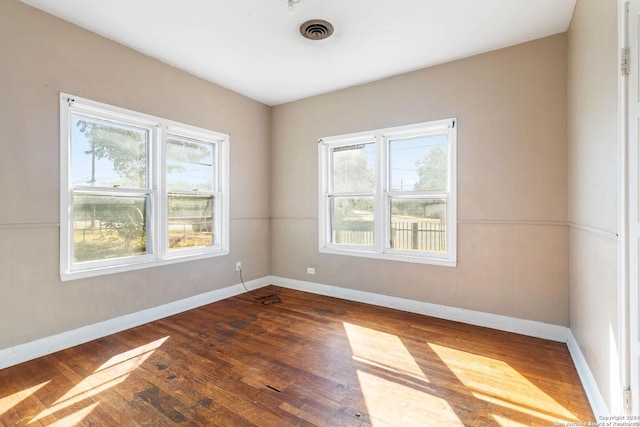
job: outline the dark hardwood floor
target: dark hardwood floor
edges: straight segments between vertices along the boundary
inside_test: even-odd
[[[594,418],[565,344],[557,343],[403,312],[285,289],[281,292],[282,303],[264,306],[245,294],[135,328],[0,371],[0,425],[101,426],[175,425],[204,426],[496,426],[553,425],[557,421],[593,421]]]

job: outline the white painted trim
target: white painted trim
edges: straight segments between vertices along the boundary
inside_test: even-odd
[[[318,189],[319,212],[318,242],[319,252],[339,255],[371,258],[454,267],[457,261],[457,177],[456,173],[457,157],[457,117],[433,121],[320,138],[318,142]],[[438,135],[447,136],[448,186],[445,190],[431,191],[425,190],[406,192],[393,190],[389,181],[390,161],[390,142],[396,139]],[[391,199],[415,198],[446,198],[446,220],[447,232],[446,253],[412,251],[404,251],[391,248],[389,244],[390,203]],[[370,197],[374,199],[373,225],[374,229],[374,240],[372,246],[348,245],[332,242],[330,203],[331,197]],[[332,175],[332,149],[361,144],[375,144],[376,156],[374,189],[368,191],[348,192],[335,192],[331,185]]]
[[[270,283],[287,288],[364,303],[425,315],[509,332],[566,343],[569,331],[567,327],[529,320],[447,306],[361,291],[328,285],[291,279],[275,276],[270,276]]]
[[[597,421],[603,417],[610,416],[611,414],[599,389],[597,383],[581,350],[577,341],[569,329],[567,345],[582,384],[595,417]]]
[[[0,350],[0,370],[30,360],[122,331],[189,310],[246,292],[240,283],[231,286],[197,295],[187,298],[104,321],[26,343]],[[267,277],[245,282],[249,289],[254,289],[266,286],[269,282]]]
[[[453,307],[394,297],[316,283],[284,278],[276,276],[272,276],[266,279],[269,283],[287,288],[390,308],[480,326],[559,342],[566,343],[591,407],[597,420],[601,416],[608,416],[610,413],[587,362],[574,336],[569,328],[557,325]]]
[[[361,291],[329,285],[274,276],[266,276],[245,283],[249,289],[257,289],[271,284],[287,288],[410,312],[524,335],[566,343],[596,418],[609,415],[609,411],[599,390],[594,377],[570,329],[562,326],[482,312],[435,304]],[[115,333],[240,294],[246,292],[240,283],[231,286],[166,304],[37,340],[0,350],[0,370],[5,368]]]
[[[568,222],[568,226],[571,228],[594,234],[613,240],[618,240],[619,236],[618,233],[608,230],[600,228],[572,222]]]
[[[632,397],[629,406],[625,407],[623,391],[618,389],[617,395],[620,399],[612,399],[611,410],[621,414],[629,411],[633,405],[633,396],[638,393],[637,384],[632,384],[630,372],[630,364],[633,359],[637,360],[637,355],[632,350],[630,344],[630,321],[633,310],[629,305],[629,289],[630,284],[629,267],[629,212],[629,151],[628,142],[629,128],[628,93],[629,87],[628,74],[620,73],[618,81],[618,213],[618,267],[617,271],[618,297],[618,342],[619,368],[618,376],[611,384],[630,388]],[[629,49],[629,5],[628,0],[618,0],[618,62],[622,67],[623,49]],[[626,64],[628,72],[630,65]],[[626,57],[627,62],[631,56]],[[633,74],[638,76],[637,71]]]
[[[629,70],[626,91],[626,125],[624,129],[619,129],[624,135],[627,140],[625,147],[626,162],[621,167],[626,168],[623,173],[626,186],[626,208],[624,213],[625,241],[624,252],[626,267],[625,272],[618,272],[625,274],[627,282],[625,291],[625,311],[620,314],[620,321],[628,334],[626,346],[628,362],[624,368],[628,368],[629,381],[631,390],[631,414],[640,416],[640,354],[638,347],[640,340],[640,312],[637,303],[640,297],[640,249],[638,244],[640,237],[640,130],[638,122],[640,118],[640,101],[637,95],[640,90],[640,71],[637,65],[640,59],[640,25],[637,18],[640,14],[640,1],[636,0],[628,1],[629,13],[628,28]]]
[[[229,135],[214,131],[60,92],[59,97],[60,115],[60,276],[62,281],[66,281],[117,273],[224,255],[229,254]],[[219,242],[212,245],[172,251],[168,248],[168,225],[166,196],[170,191],[167,181],[166,161],[168,134],[180,138],[188,138],[213,147],[213,159],[216,166],[211,172],[215,174],[215,188],[210,191],[192,191],[187,193],[209,195],[215,197],[216,202],[212,208],[216,219],[215,228],[219,236]],[[143,187],[134,188],[73,183],[70,176],[72,167],[71,161],[72,141],[71,123],[74,115],[100,120],[114,121],[123,125],[136,127],[147,132],[146,145],[146,181]],[[76,262],[73,255],[74,246],[73,239],[74,226],[73,209],[75,195],[88,193],[106,196],[135,196],[147,199],[147,253],[134,256]],[[180,195],[185,192],[176,190]]]

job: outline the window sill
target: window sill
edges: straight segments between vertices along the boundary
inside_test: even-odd
[[[425,256],[414,256],[396,253],[381,253],[364,250],[355,250],[327,247],[318,248],[320,253],[368,258],[392,261],[415,263],[439,266],[452,267],[457,267],[457,262],[455,259],[441,258]]]
[[[143,269],[163,266],[185,262],[198,260],[227,255],[231,252],[228,250],[222,250],[220,251],[180,256],[159,260],[155,260],[101,267],[61,273],[61,279],[63,282],[118,273]]]

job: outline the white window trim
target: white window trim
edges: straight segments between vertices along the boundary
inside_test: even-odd
[[[60,173],[61,179],[60,212],[60,276],[63,281],[92,277],[226,255],[230,252],[229,243],[229,135],[180,123],[146,114],[63,93],[60,93]],[[117,193],[138,194],[148,194],[151,199],[149,216],[148,235],[151,241],[146,244],[151,246],[150,254],[78,263],[73,263],[73,210],[72,206],[74,190],[71,179],[71,131],[70,126],[72,113],[80,113],[102,119],[107,118],[149,129],[150,140],[148,148],[147,189],[118,189]],[[219,225],[219,244],[211,246],[168,251],[168,228],[166,171],[166,146],[167,134],[188,137],[215,144],[216,150],[216,170],[218,185],[217,191],[212,192],[220,196]],[[107,194],[103,190],[99,194]]]
[[[318,142],[319,189],[318,193],[319,219],[319,252],[323,253],[435,265],[453,267],[457,265],[457,142],[457,120],[453,118],[409,125],[321,138]],[[394,193],[389,191],[388,154],[388,140],[436,133],[448,133],[448,169],[449,173],[447,195],[447,252],[441,254],[433,252],[422,253],[393,249],[389,247],[389,229],[386,204]],[[329,161],[329,149],[337,147],[350,145],[374,141],[376,145],[376,157],[374,209],[374,243],[372,247],[366,246],[343,245],[331,243],[330,235],[329,192],[330,184]],[[409,192],[403,192],[402,197],[410,198],[417,196]],[[430,197],[422,194],[418,197]]]

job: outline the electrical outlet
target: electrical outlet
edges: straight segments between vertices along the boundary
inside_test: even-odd
[[[241,269],[241,261],[236,261],[235,265],[235,269],[236,271],[240,271]]]
[[[307,267],[307,274],[311,274],[311,275],[315,274],[315,268],[311,267]]]

